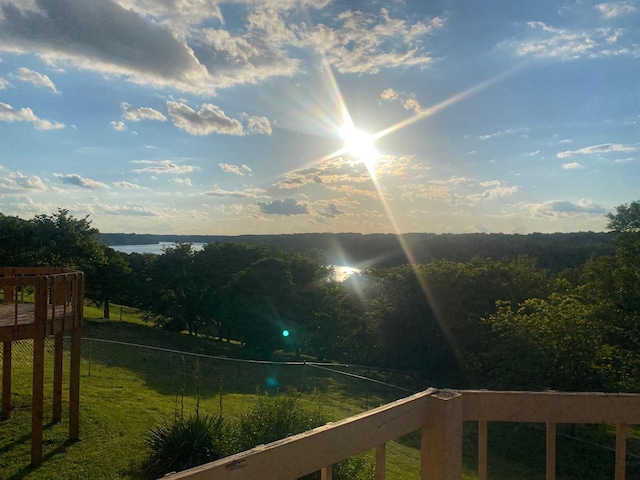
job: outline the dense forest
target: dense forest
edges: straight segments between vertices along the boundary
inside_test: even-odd
[[[321,252],[327,263],[337,265],[346,265],[385,268],[398,266],[408,263],[410,258],[415,263],[423,264],[439,259],[466,262],[475,257],[490,258],[517,257],[522,255],[535,256],[540,267],[556,272],[584,264],[592,255],[611,255],[614,251],[613,241],[616,232],[579,232],[546,234],[536,233],[524,235],[516,234],[444,234],[410,233],[399,236],[390,234],[322,233],[223,236],[205,235],[159,235],[145,234],[99,233],[98,238],[100,243],[107,246],[156,244],[162,242],[208,243],[229,242],[256,245],[276,245],[287,251],[299,253]]]
[[[119,253],[101,243],[105,240],[86,218],[76,219],[65,210],[27,220],[0,215],[0,262],[4,265],[62,265],[79,268],[87,273],[87,297],[103,305],[108,318],[110,301],[140,308],[157,327],[243,344],[251,355],[265,358],[282,349],[297,357],[331,360],[421,372],[439,386],[542,390],[640,391],[640,202],[634,202],[608,214],[610,234],[585,233],[523,236],[499,235],[410,235],[399,250],[397,237],[353,235],[273,236],[292,240],[288,243],[217,241],[195,250],[189,242],[178,242],[160,255]],[[368,259],[367,266],[344,282],[336,281],[323,247],[328,241],[346,240],[340,249]],[[315,246],[302,253],[290,246],[307,237]],[[393,266],[371,266],[370,258],[386,258]],[[420,238],[430,245],[420,251]],[[400,258],[419,259],[411,263]]]

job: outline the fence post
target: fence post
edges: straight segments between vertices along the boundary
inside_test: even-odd
[[[454,391],[438,390],[428,397],[428,416],[425,420],[425,425],[421,431],[421,480],[460,480],[462,476],[462,437],[463,415],[463,400],[461,394]]]

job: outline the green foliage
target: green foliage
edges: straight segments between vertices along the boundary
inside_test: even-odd
[[[616,213],[607,213],[606,217],[609,221],[607,225],[607,229],[618,232],[640,232],[640,201],[635,201],[628,204],[625,204],[615,207]]]
[[[265,444],[303,432],[325,424],[327,421],[322,413],[318,410],[311,410],[303,406],[298,396],[291,394],[286,394],[273,397],[260,396],[254,406],[248,413],[241,415],[233,430],[234,445],[233,451],[244,451],[261,444]]]
[[[310,409],[303,406],[298,395],[285,394],[272,397],[261,396],[255,405],[248,413],[241,415],[238,421],[233,428],[233,450],[238,452],[247,450],[261,444],[265,444],[307,431],[327,423],[325,415],[317,409]],[[333,477],[337,480],[363,480],[373,478],[372,466],[363,454],[340,462],[333,467]],[[319,473],[304,476],[305,480],[320,479]]]
[[[547,299],[533,298],[525,300],[515,308],[508,302],[499,302],[497,313],[490,315],[486,320],[498,337],[494,348],[486,354],[492,369],[485,374],[492,376],[492,388],[509,388],[538,390],[546,388],[574,391],[594,391],[603,390],[598,369],[605,355],[602,339],[602,322],[594,313],[593,309],[574,295],[552,293]]]
[[[145,438],[148,449],[148,456],[146,464],[146,468],[151,478],[157,478],[169,472],[180,471],[218,459],[226,455],[225,444],[228,428],[222,417],[196,414],[185,417],[177,417],[173,421],[151,429]]]

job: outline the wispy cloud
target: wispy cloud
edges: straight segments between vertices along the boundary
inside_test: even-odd
[[[0,193],[5,192],[15,193],[15,192],[27,190],[32,191],[44,191],[48,190],[46,186],[39,176],[27,176],[19,172],[12,172],[4,176],[0,176]]]
[[[637,8],[630,2],[624,1],[625,2],[604,3],[598,4],[593,8],[596,8],[604,19],[611,19],[628,15],[633,14],[637,12]]]
[[[170,160],[138,160],[131,162],[135,164],[148,165],[145,167],[133,170],[134,173],[170,174],[182,174],[191,172],[197,169],[198,167],[191,165],[180,165]]]
[[[226,190],[216,187],[206,193],[206,195],[218,197],[248,198],[257,198],[262,197],[266,194],[266,190],[259,188],[248,188],[241,190]]]
[[[60,178],[63,184],[65,184],[87,189],[109,189],[108,185],[101,182],[86,178],[76,174],[69,174],[65,175],[63,174],[55,173],[54,176]]]
[[[168,119],[163,113],[150,107],[140,107],[136,108],[125,102],[121,102],[122,118],[129,121],[137,122],[143,120],[151,120],[164,122]]]
[[[19,80],[23,82],[29,83],[37,87],[42,88],[47,88],[56,93],[60,93],[51,79],[46,75],[23,67],[18,69],[14,76]]]
[[[574,162],[570,163],[566,163],[562,165],[563,169],[568,170],[574,170],[581,169],[585,168],[579,163],[577,162]]]
[[[25,122],[33,124],[37,130],[55,130],[64,128],[65,124],[61,122],[58,122],[42,119],[36,115],[34,113],[31,109],[26,107],[15,110],[11,105],[0,102],[0,121],[12,123],[13,122]]]
[[[590,155],[599,154],[604,154],[614,152],[633,152],[638,151],[638,147],[630,145],[607,143],[587,147],[577,150],[571,150],[560,152],[556,155],[559,158],[567,158],[573,155],[580,154]]]
[[[623,42],[625,38],[623,29],[615,28],[598,28],[591,30],[573,30],[551,26],[543,22],[533,21],[527,23],[531,30],[530,38],[523,40],[509,41],[502,44],[513,50],[516,56],[527,57],[556,59],[565,61],[583,58],[593,58],[615,56],[629,56],[635,58],[640,57],[640,47],[630,38]]]
[[[293,198],[289,198],[282,200],[276,200],[269,202],[256,202],[262,212],[266,214],[279,215],[283,215],[288,216],[305,214],[309,213],[308,208],[306,205],[299,203]]]
[[[218,165],[223,172],[227,173],[231,173],[239,176],[243,176],[251,173],[251,168],[244,164],[240,166],[230,164],[226,163],[219,163]]]
[[[243,135],[244,133],[242,125],[238,120],[227,117],[224,112],[218,107],[214,105],[206,103],[202,104],[198,112],[182,102],[168,101],[167,104],[169,114],[175,126],[191,135],[200,136],[204,136],[214,133],[233,135]]]

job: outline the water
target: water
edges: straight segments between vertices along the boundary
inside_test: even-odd
[[[176,243],[168,242],[161,242],[154,244],[132,245],[121,245],[109,246],[117,251],[127,254],[133,253],[146,254],[162,254],[166,248],[172,247]],[[333,267],[336,280],[340,281],[344,281],[351,275],[360,271],[359,269],[345,265],[330,265]],[[205,243],[192,243],[192,248],[195,250],[200,250],[204,247]]]

